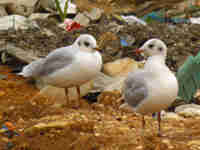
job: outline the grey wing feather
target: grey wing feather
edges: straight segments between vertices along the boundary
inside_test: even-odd
[[[74,56],[75,54],[78,50],[72,47],[73,46],[67,46],[69,47],[64,47],[57,49],[49,54],[46,58],[33,62],[27,66],[26,65],[26,70],[30,70],[29,72],[29,76],[36,77],[38,77],[45,76],[54,72],[69,65],[73,62]],[[23,70],[23,71],[25,75],[25,67]],[[33,64],[37,64],[38,65],[33,65]]]
[[[129,104],[129,105],[133,107],[137,107],[148,95],[148,89],[146,83],[146,81],[144,79],[146,75],[146,73],[142,71],[136,71],[138,72],[130,73],[125,81],[124,86],[123,92],[124,94],[125,102]]]

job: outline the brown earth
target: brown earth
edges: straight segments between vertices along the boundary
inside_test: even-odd
[[[0,125],[3,125],[7,121],[11,122],[16,127],[15,131],[21,135],[16,136],[9,140],[14,144],[13,150],[64,150],[62,149],[71,150],[118,150],[116,149],[125,150],[140,149],[144,148],[146,150],[190,150],[199,149],[200,145],[200,133],[199,118],[188,118],[182,121],[170,120],[164,120],[162,123],[163,138],[156,135],[157,131],[157,121],[150,116],[146,116],[146,127],[144,137],[141,136],[141,117],[133,113],[123,111],[118,109],[118,104],[110,101],[112,98],[107,97],[107,102],[104,100],[93,104],[89,104],[84,100],[82,99],[81,105],[78,109],[74,109],[70,106],[66,106],[58,108],[51,107],[47,99],[32,99],[38,92],[31,83],[29,83],[24,79],[13,74],[9,68],[9,67],[0,65],[0,74],[6,76],[6,78],[0,80]],[[68,122],[63,128],[48,128],[41,130],[34,130],[28,134],[26,132],[27,129],[39,123],[63,122],[62,121]],[[0,134],[0,150],[6,148],[7,136],[3,134]]]

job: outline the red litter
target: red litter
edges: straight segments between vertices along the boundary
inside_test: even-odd
[[[65,29],[68,31],[70,31],[78,29],[82,27],[80,24],[70,19],[65,19],[64,24],[66,25]]]

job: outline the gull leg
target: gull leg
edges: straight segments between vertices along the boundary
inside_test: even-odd
[[[161,112],[158,112],[158,117],[157,115],[158,119],[157,117],[158,121],[158,136],[161,137]]]
[[[142,116],[142,128],[141,132],[142,136],[144,136],[145,124],[145,118],[143,114]]]
[[[78,103],[79,107],[81,103],[80,101],[81,99],[80,90],[80,86],[76,86],[76,90],[77,90],[79,105]]]
[[[141,144],[143,148],[141,148],[145,150],[145,140],[144,136],[145,126],[145,118],[143,114],[142,116],[142,128],[140,132],[142,133],[140,133],[141,135],[140,134],[141,140]]]
[[[80,100],[81,99],[80,90],[80,86],[76,86],[77,91],[78,95],[78,99]]]
[[[65,92],[66,100],[66,104],[70,103],[69,102],[69,101],[68,88],[65,88]]]

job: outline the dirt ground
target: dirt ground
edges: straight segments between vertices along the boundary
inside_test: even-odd
[[[11,73],[10,67],[1,65],[0,68],[1,75],[5,75],[3,79],[0,80],[0,123],[1,127],[6,121],[10,122],[16,127],[15,131],[20,135],[12,137],[10,140],[14,145],[13,150],[64,150],[62,149],[71,150],[120,150],[144,149],[147,150],[164,150],[162,149],[171,150],[195,150],[200,148],[200,133],[199,118],[188,118],[184,120],[163,120],[162,127],[163,137],[159,137],[156,135],[157,131],[157,121],[150,116],[146,116],[146,126],[143,138],[141,135],[141,117],[133,113],[124,111],[118,109],[118,105],[115,103],[103,101],[99,103],[88,104],[86,100],[82,99],[80,108],[76,109],[69,106],[65,106],[58,108],[51,106],[48,100],[42,99],[33,100],[32,98],[39,92],[32,84],[27,82],[26,80]],[[67,123],[63,128],[59,127],[50,127],[45,129],[32,131],[27,135],[26,130],[36,124],[41,123],[61,122],[63,121]],[[7,146],[7,136],[4,134],[0,134],[0,149],[4,150]]]

